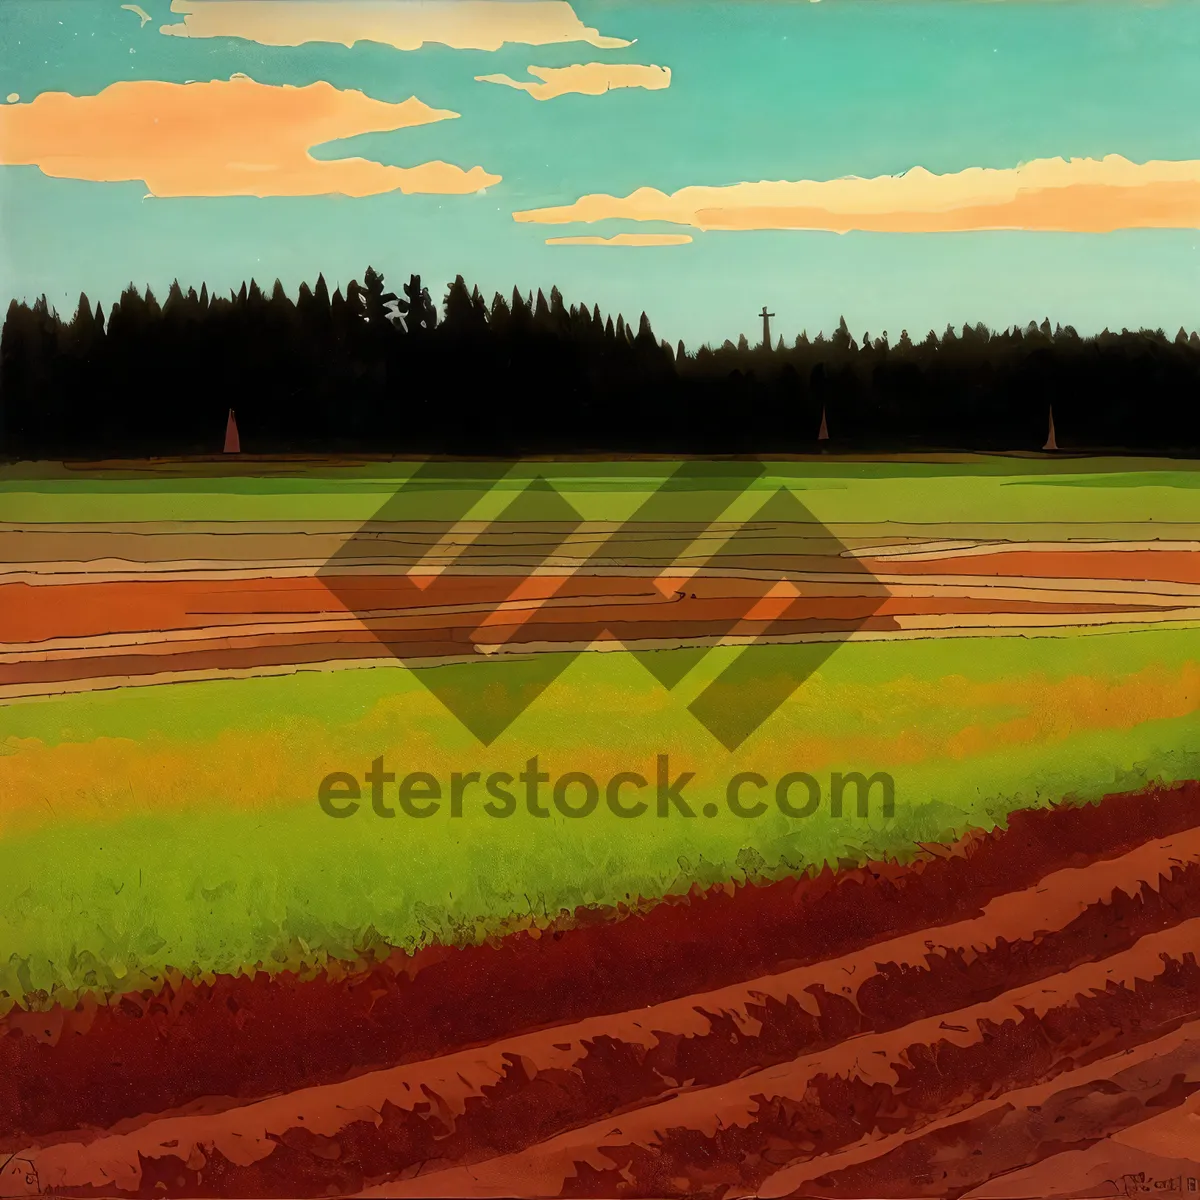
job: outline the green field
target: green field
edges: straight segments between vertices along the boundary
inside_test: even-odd
[[[580,654],[498,740],[483,748],[402,665],[125,688],[0,704],[0,1003],[146,985],[171,967],[190,973],[318,965],[330,958],[353,958],[380,943],[402,946],[477,939],[524,922],[540,924],[580,905],[627,903],[706,884],[791,874],[848,859],[911,854],[917,842],[945,841],[972,827],[991,828],[1011,810],[1200,776],[1200,628],[1185,627],[844,643],[750,739],[730,754],[689,715],[686,705],[738,651],[713,650],[677,688],[667,691],[627,652]],[[918,527],[932,538],[1187,540],[1200,535],[1200,494],[1193,471],[1175,464],[984,459],[959,463],[813,462],[774,464],[758,488],[793,487],[813,516],[833,529]],[[48,523],[366,521],[390,496],[411,466],[367,464],[314,473],[202,474],[195,468],[87,472],[23,465],[0,474],[0,523],[32,528]],[[671,775],[693,772],[685,794],[695,816],[654,813],[621,820],[601,805],[585,821],[518,810],[503,820],[486,814],[481,789],[466,793],[461,816],[379,818],[365,805],[351,819],[331,820],[316,803],[320,781],[333,771],[362,777],[377,756],[396,774],[426,771],[447,786],[452,773],[519,773],[534,754],[548,774],[639,772],[654,784],[657,755],[668,755]],[[587,520],[626,521],[668,465],[630,463],[521,464],[514,478],[547,475]],[[769,809],[753,819],[729,812],[725,786],[736,773],[810,773],[823,787],[819,809],[801,820]],[[876,794],[865,817],[849,795],[842,816],[831,814],[827,783],[834,772],[888,773],[895,782],[895,816],[884,817]],[[417,497],[410,519],[436,519],[436,500]]]

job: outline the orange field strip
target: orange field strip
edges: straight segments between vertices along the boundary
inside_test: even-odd
[[[736,633],[799,623],[859,621],[871,617],[948,617],[990,615],[1000,618],[1021,614],[1116,615],[1127,613],[1160,613],[1167,616],[1198,606],[1177,600],[1131,597],[1082,601],[1059,597],[1046,601],[953,595],[944,598],[892,596],[882,600],[851,596],[791,598],[762,613],[752,606],[743,618],[744,600],[719,597],[680,602],[677,607],[648,603],[642,597],[594,598],[506,601],[496,605],[456,605],[418,610],[391,609],[321,614],[317,620],[304,612],[234,616],[204,624],[197,622],[167,629],[150,624],[120,632],[0,643],[0,663],[108,655],[118,648],[132,653],[165,653],[206,644],[232,646],[258,645],[273,637],[324,636],[326,641],[356,640],[364,629],[381,640],[412,631],[461,630],[473,636],[494,628],[520,629],[537,613],[538,624],[592,626],[598,635],[615,624],[627,630],[643,624],[669,631],[677,626],[681,636],[696,636],[737,623]]]
[[[328,668],[341,661],[395,659],[432,664],[494,654],[704,645],[1011,635],[1190,624],[1200,620],[1200,556],[1189,543],[1140,543],[1116,550],[1113,543],[917,543],[891,549],[777,556],[766,550],[712,563],[677,561],[665,569],[643,562],[598,562],[556,554],[552,565],[519,566],[520,548],[499,545],[472,570],[454,562],[459,546],[441,547],[426,530],[405,562],[385,558],[362,566],[339,562],[337,576],[289,565],[279,574],[248,574],[254,564],[221,562],[217,571],[168,559],[113,578],[104,559],[80,573],[78,564],[17,564],[19,573],[0,575],[0,699],[156,680]],[[645,554],[640,540],[623,549]]]

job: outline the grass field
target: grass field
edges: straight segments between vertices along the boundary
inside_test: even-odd
[[[833,537],[885,580],[886,602],[847,634],[805,609],[795,629],[817,624],[841,645],[748,737],[729,751],[687,709],[743,653],[739,645],[713,647],[670,689],[646,669],[645,648],[594,651],[590,636],[544,634],[520,648],[546,689],[485,747],[434,695],[473,691],[481,671],[430,651],[414,671],[382,654],[353,661],[331,650],[360,613],[286,612],[319,653],[267,658],[280,630],[243,627],[258,606],[190,622],[197,596],[252,593],[255,580],[312,580],[337,545],[382,512],[393,529],[497,520],[534,477],[547,478],[588,527],[630,526],[676,463],[520,463],[483,495],[474,482],[403,489],[414,464],[158,464],[146,467],[11,466],[0,473],[0,611],[8,629],[0,660],[0,1002],[31,1004],[152,984],[170,967],[190,974],[317,965],[371,949],[476,940],[500,930],[543,924],[581,906],[628,904],[704,885],[801,873],[825,863],[895,856],[1002,822],[1010,811],[1200,776],[1200,617],[1197,612],[1200,495],[1193,470],[1167,462],[982,458],[962,461],[820,461],[770,464],[745,492],[715,497],[696,484],[674,501],[673,522],[749,521],[782,486],[801,502],[791,534]],[[685,793],[695,814],[620,820],[601,806],[588,818],[486,815],[481,790],[465,794],[462,816],[330,819],[316,803],[320,781],[333,771],[362,776],[380,755],[391,772],[518,774],[533,755],[548,774],[639,772],[654,784],[657,756],[668,755],[671,775],[693,772]],[[823,787],[821,806],[808,818],[733,815],[725,785],[737,773],[810,773]],[[835,771],[892,776],[896,811],[831,815],[827,783]],[[689,634],[646,643],[656,657],[694,655]],[[191,588],[171,625],[156,606],[169,587]],[[642,578],[632,560],[565,573]],[[812,602],[846,605],[854,583],[830,584]],[[754,545],[730,569],[748,576],[766,551]],[[235,643],[264,651],[257,659],[222,658]],[[183,666],[186,638],[204,669]]]

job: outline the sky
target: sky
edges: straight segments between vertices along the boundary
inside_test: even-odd
[[[854,334],[913,335],[977,320],[999,328],[1045,318],[1080,329],[1200,326],[1200,2],[1102,0],[819,0],[571,0],[52,0],[0,0],[0,293],[73,309],[80,291],[108,305],[131,282],[164,294],[171,281],[226,292],[252,277],[294,291],[319,273],[341,286],[373,264],[394,288],[415,271],[438,297],[457,273],[486,292],[559,287],[566,299],[634,317],[646,310],[660,336],[692,345],[757,334],[764,304],[784,338],[832,330],[844,315]]]

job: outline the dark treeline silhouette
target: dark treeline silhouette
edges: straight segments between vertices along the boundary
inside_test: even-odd
[[[636,326],[583,306],[566,306],[560,294],[485,298],[457,278],[438,309],[417,275],[393,295],[378,272],[368,268],[363,280],[330,294],[323,277],[292,301],[278,282],[268,294],[253,281],[226,299],[173,284],[163,302],[130,286],[106,314],[82,295],[73,319],[63,320],[42,300],[10,304],[0,342],[0,452],[10,457],[118,457],[214,453],[221,448],[229,408],[236,410],[242,449],[250,453],[323,452],[493,454],[597,452],[766,453],[932,449],[1038,450],[1046,440],[1050,408],[1062,449],[1195,452],[1200,446],[1200,337],[1144,331],[1086,337],[1046,322],[996,333],[978,324],[913,341],[908,335],[853,338],[844,321],[832,336],[752,347],[745,338],[689,353],[658,340],[645,313]],[[824,413],[830,437],[818,441]]]

